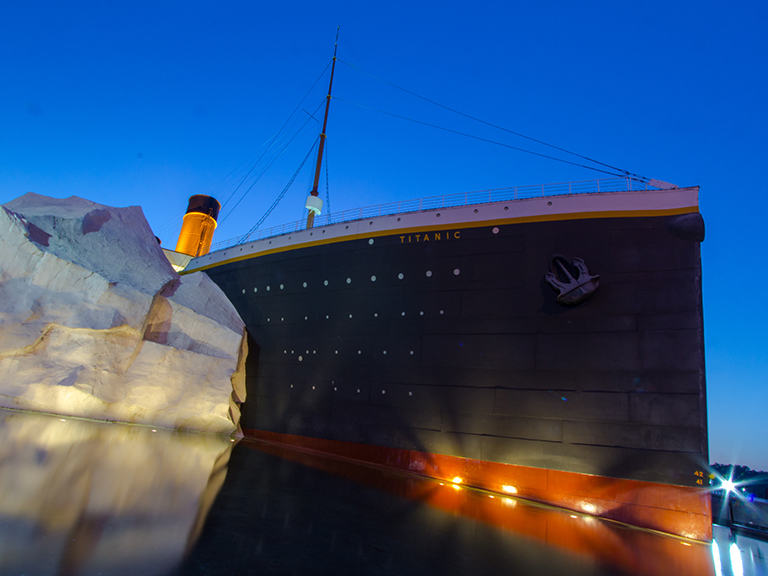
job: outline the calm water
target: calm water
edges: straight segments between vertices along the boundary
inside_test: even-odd
[[[483,574],[568,575],[628,574],[767,575],[768,545],[716,528],[716,546],[684,541],[526,502],[259,443],[231,441],[227,438],[0,410],[0,575],[159,575],[330,574],[479,575]]]

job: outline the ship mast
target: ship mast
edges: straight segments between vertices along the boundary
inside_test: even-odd
[[[316,214],[320,214],[322,208],[323,202],[319,197],[318,189],[322,160],[326,135],[326,129],[331,98],[331,93],[334,75],[339,31],[339,27],[337,27],[337,32],[332,63],[328,93],[326,99],[325,113],[321,132],[314,178],[313,187],[307,199],[305,206],[309,211],[307,222],[307,228],[312,228],[314,220]]]

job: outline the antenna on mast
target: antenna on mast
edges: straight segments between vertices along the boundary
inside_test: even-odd
[[[305,207],[309,210],[307,221],[307,228],[312,228],[313,226],[315,215],[320,213],[324,202],[319,197],[318,188],[326,135],[326,130],[331,98],[331,93],[335,69],[339,30],[341,26],[337,26],[337,33],[335,42],[329,86],[326,102],[325,112],[318,150],[318,153],[314,178],[313,187],[306,201]]]

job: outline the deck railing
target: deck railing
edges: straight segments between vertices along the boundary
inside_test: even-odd
[[[414,200],[409,200],[353,209],[316,216],[313,226],[317,227],[381,216],[435,209],[480,204],[485,203],[562,195],[596,193],[656,189],[646,183],[627,177],[524,186],[458,193],[430,197]],[[211,251],[220,250],[250,242],[303,230],[306,226],[306,220],[300,220],[261,230],[256,230],[249,234],[218,242],[212,246]]]

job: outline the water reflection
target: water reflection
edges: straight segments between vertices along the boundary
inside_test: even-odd
[[[400,474],[265,443],[245,441],[233,453],[231,471],[195,550],[175,574],[219,573],[300,574],[340,574],[459,575],[496,574],[547,575],[551,574],[588,575],[609,574],[646,575],[715,574],[710,546],[629,527],[591,517],[470,489],[456,484]]]
[[[232,444],[227,437],[175,432],[138,426],[102,423],[45,415],[0,410],[0,574],[48,575],[115,574],[161,575],[171,571],[198,536],[206,515],[224,481]]]
[[[713,529],[714,540],[712,544],[712,552],[716,576],[768,576],[768,543],[763,541],[735,533],[726,527],[715,525]]]
[[[500,574],[643,575],[766,576],[767,545],[715,526],[715,545],[688,541],[462,486],[388,471],[266,443],[246,441],[234,446],[227,438],[0,410],[0,574],[33,576],[206,574],[461,575]]]

